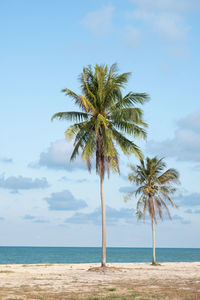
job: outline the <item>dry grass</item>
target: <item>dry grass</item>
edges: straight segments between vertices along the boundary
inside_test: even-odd
[[[9,288],[11,289],[0,288],[0,299],[13,299],[46,300],[51,300],[55,299],[64,300],[68,299],[73,300],[109,300],[113,299],[128,300],[148,300],[152,299],[159,300],[200,300],[200,293],[196,291],[199,287],[199,281],[192,281],[188,280],[183,282],[169,280],[164,282],[152,279],[145,281],[114,282],[109,287],[104,283],[98,286],[90,286],[90,292],[86,292],[76,289],[73,291],[65,291],[64,286],[62,291],[53,291],[48,284],[33,285],[23,285],[18,288]]]
[[[0,300],[12,300],[16,299],[25,300],[84,300],[110,300],[114,299],[127,300],[195,300],[200,300],[200,263],[193,264],[164,264],[160,267],[150,267],[149,264],[121,264],[113,264],[105,268],[100,268],[96,265],[51,265],[47,267],[45,264],[39,265],[34,265],[24,268],[25,265],[11,266],[12,265],[0,266]]]
[[[90,267],[88,270],[88,272],[95,272],[102,273],[106,274],[114,272],[124,272],[122,271],[126,268],[112,267],[114,266],[110,267],[106,267],[108,266],[103,267],[99,266],[101,267]]]

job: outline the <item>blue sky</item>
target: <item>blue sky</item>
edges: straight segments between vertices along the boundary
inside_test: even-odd
[[[165,157],[168,167],[175,167],[181,174],[181,185],[175,200],[180,208],[171,211],[174,221],[165,220],[157,225],[157,247],[200,247],[199,231],[200,223],[200,187],[199,183],[200,167],[200,91],[199,78],[200,62],[199,58],[200,48],[200,5],[198,0],[151,0],[72,1],[56,0],[15,1],[7,0],[0,3],[0,27],[1,37],[0,58],[1,62],[0,79],[1,84],[0,95],[1,102],[0,119],[1,128],[0,171],[0,245],[79,246],[97,246],[101,244],[99,180],[94,171],[89,175],[83,163],[79,158],[73,165],[68,162],[73,145],[64,141],[64,132],[69,124],[56,121],[50,122],[51,117],[55,112],[75,109],[72,102],[61,93],[61,89],[67,87],[79,93],[78,76],[84,66],[105,63],[111,65],[114,61],[118,63],[120,72],[133,72],[125,92],[148,92],[152,100],[144,106],[144,118],[149,124],[147,142],[137,142],[146,155]],[[137,221],[134,215],[136,200],[124,203],[123,194],[131,189],[127,177],[128,171],[127,164],[137,162],[134,157],[127,158],[120,156],[120,162],[122,176],[112,175],[105,185],[108,232],[107,242],[109,246],[151,247],[151,228],[148,221],[144,224]]]

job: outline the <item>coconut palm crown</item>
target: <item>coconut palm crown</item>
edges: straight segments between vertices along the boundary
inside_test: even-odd
[[[140,164],[136,166],[130,165],[131,172],[128,177],[130,182],[134,183],[138,188],[133,192],[126,195],[125,198],[127,199],[134,195],[138,197],[136,213],[138,219],[142,218],[144,219],[147,211],[152,221],[153,245],[153,264],[157,263],[156,262],[155,257],[155,234],[154,223],[158,224],[157,223],[157,219],[158,215],[163,220],[163,211],[165,211],[171,220],[171,216],[166,203],[170,203],[174,208],[176,205],[172,200],[170,196],[176,192],[176,188],[174,184],[179,184],[179,174],[176,170],[172,168],[165,171],[166,165],[162,158],[158,159],[157,157],[151,158],[148,157],[144,160],[140,160]]]
[[[102,231],[103,240],[102,245],[102,266],[105,266],[105,208],[103,187],[105,174],[106,170],[109,176],[110,169],[119,173],[119,156],[117,146],[121,149],[125,155],[134,153],[138,158],[142,159],[142,154],[138,146],[131,140],[127,138],[127,135],[137,138],[146,138],[146,133],[144,129],[147,125],[142,119],[143,113],[141,109],[135,106],[137,104],[142,104],[148,99],[148,95],[144,93],[136,93],[130,92],[123,97],[122,90],[125,86],[131,73],[118,74],[117,64],[113,64],[110,68],[106,65],[95,65],[93,69],[91,66],[84,68],[79,78],[80,81],[81,95],[77,94],[69,89],[63,89],[62,91],[73,100],[75,104],[79,107],[79,111],[61,112],[57,113],[52,116],[52,121],[56,118],[60,120],[65,120],[75,122],[65,131],[66,139],[74,139],[74,148],[71,156],[71,160],[75,160],[80,150],[82,158],[87,164],[89,170],[91,170],[91,161],[94,157],[96,161],[96,172],[100,175],[101,183],[102,219],[103,228]]]

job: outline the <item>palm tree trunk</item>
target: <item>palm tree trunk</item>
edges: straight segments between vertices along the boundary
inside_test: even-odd
[[[155,248],[155,229],[154,218],[152,218],[152,242],[153,246],[152,244],[153,248],[153,253],[152,260],[152,264],[156,264]]]
[[[106,266],[106,211],[105,206],[104,189],[104,176],[100,176],[101,184],[101,201],[102,217],[102,259],[101,266],[104,267]]]

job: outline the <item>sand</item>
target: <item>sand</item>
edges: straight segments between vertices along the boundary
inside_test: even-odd
[[[0,265],[0,299],[39,299],[43,300],[52,299],[200,299],[200,262],[192,263],[162,263],[161,265],[153,266],[148,263],[116,263],[108,264],[108,268],[105,269],[99,268],[100,264],[42,264],[28,265],[14,264]]]

